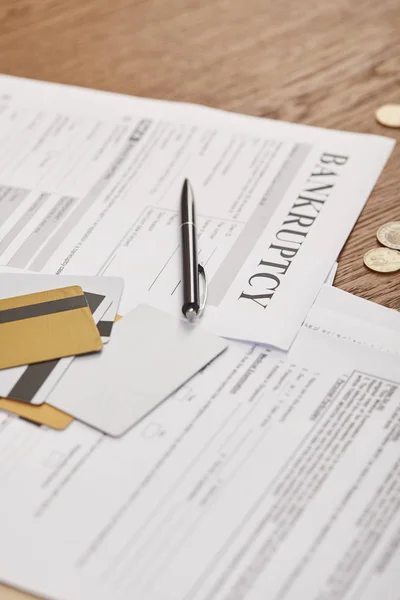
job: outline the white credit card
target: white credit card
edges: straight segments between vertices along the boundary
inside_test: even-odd
[[[115,324],[112,337],[106,348],[100,353],[76,357],[71,366],[47,399],[48,403],[93,427],[113,436],[120,436],[144,417],[226,349],[228,345],[226,341],[183,320],[169,315],[147,305],[139,305]]]
[[[123,279],[114,277],[104,277],[78,276],[70,275],[66,276],[46,275],[29,272],[21,273],[11,273],[8,268],[0,267],[0,297],[4,298],[48,290],[71,285],[80,285],[85,293],[89,305],[92,311],[94,319],[97,325],[106,312],[108,320],[109,315],[116,314],[123,289]],[[75,357],[67,357],[62,359],[13,368],[0,371],[0,397],[10,398],[38,405],[42,404],[53,387],[72,362]],[[100,333],[103,339],[109,337]],[[107,330],[103,329],[104,334]]]

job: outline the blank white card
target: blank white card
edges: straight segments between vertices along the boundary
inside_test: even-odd
[[[226,341],[191,324],[146,305],[140,305],[115,324],[111,340],[101,353],[75,358],[68,371],[47,399],[49,404],[100,430],[113,436],[121,435],[156,407],[189,379],[213,360],[227,348]]]

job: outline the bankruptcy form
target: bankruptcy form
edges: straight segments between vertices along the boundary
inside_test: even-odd
[[[288,349],[369,195],[395,143],[388,138],[333,131],[243,116],[194,105],[149,100],[10,77],[0,76],[0,265],[59,274],[118,274],[131,282],[122,300],[125,311],[145,301],[179,316],[181,300],[179,230],[179,197],[184,178],[189,178],[195,190],[200,257],[207,269],[209,284],[208,307],[201,326],[228,337],[269,344],[282,349]]]
[[[0,542],[0,580],[49,598],[140,600],[362,600],[398,600],[398,575],[400,567],[400,377],[398,368],[400,352],[400,314],[325,285],[289,353],[232,341],[229,350],[120,440],[108,438],[75,422],[63,432],[46,431],[2,414],[0,428],[0,508],[2,517]]]

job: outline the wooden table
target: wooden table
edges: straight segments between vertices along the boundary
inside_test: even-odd
[[[284,0],[0,0],[0,72],[136,95],[200,103],[238,112],[325,127],[387,135],[400,139],[400,129],[385,129],[374,120],[374,110],[384,103],[400,103],[400,0],[337,0],[333,2]],[[341,288],[393,308],[400,308],[400,274],[381,275],[370,272],[363,265],[362,258],[365,251],[378,245],[374,235],[378,226],[390,220],[400,220],[400,150],[396,148],[340,257],[340,264],[335,283]],[[0,598],[21,598],[19,594],[2,589]]]

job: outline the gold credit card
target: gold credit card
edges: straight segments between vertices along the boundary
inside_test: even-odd
[[[15,589],[2,584],[0,584],[0,600],[40,600],[38,597]]]
[[[77,285],[0,300],[0,370],[22,365],[26,365],[101,350],[102,342],[82,288]]]
[[[66,428],[73,420],[73,418],[65,413],[49,405],[45,404],[37,406],[27,403],[23,403],[18,401],[0,398],[0,409],[28,420],[37,424],[44,425],[53,429],[62,430]]]

